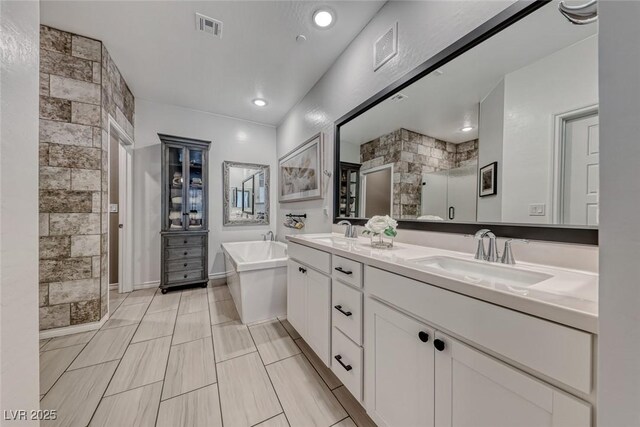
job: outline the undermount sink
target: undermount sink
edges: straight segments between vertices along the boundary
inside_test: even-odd
[[[408,260],[408,262],[425,269],[442,272],[447,275],[460,279],[467,282],[488,286],[503,285],[510,287],[529,287],[553,277],[552,275],[538,272],[520,269],[510,266],[492,264],[481,261],[472,261],[444,256],[433,256]]]
[[[345,237],[333,236],[322,235],[320,236],[311,236],[310,238],[316,241],[317,241],[330,244],[335,243],[341,244],[345,244],[351,241],[353,241],[356,239],[349,239]]]

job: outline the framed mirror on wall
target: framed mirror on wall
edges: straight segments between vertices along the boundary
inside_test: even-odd
[[[363,223],[373,215],[389,215],[400,221],[400,228],[469,233],[486,226],[501,236],[597,244],[599,184],[598,129],[598,63],[597,24],[574,25],[558,11],[558,1],[545,2],[518,2],[417,68],[337,121],[335,144],[334,221],[347,219],[354,223]]]
[[[223,209],[223,225],[228,226],[264,224],[269,224],[270,216],[269,191],[269,166],[265,165],[224,161],[223,166],[223,192],[224,196]]]

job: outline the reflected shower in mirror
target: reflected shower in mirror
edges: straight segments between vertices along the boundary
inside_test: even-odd
[[[597,24],[573,25],[558,12],[558,2],[551,2],[411,84],[391,94],[385,99],[338,126],[339,151],[336,217],[341,218],[363,218],[387,214],[402,220],[527,224],[555,224],[575,226],[598,226],[598,65]]]
[[[225,226],[251,224],[269,224],[269,166],[264,165],[224,161],[223,166],[223,177],[224,193],[223,213]]]

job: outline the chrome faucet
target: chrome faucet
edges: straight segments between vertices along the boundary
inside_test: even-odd
[[[476,249],[475,259],[481,260],[485,260],[491,262],[499,262],[499,256],[496,243],[496,238],[495,234],[488,229],[481,229],[475,233],[474,237],[478,242],[477,251]],[[489,242],[488,251],[485,252],[484,240],[485,236],[489,238]]]
[[[345,234],[343,235],[347,238],[357,238],[358,236],[356,226],[351,224],[348,220],[342,220],[336,224],[339,225],[346,225]]]
[[[506,239],[505,244],[502,256],[500,262],[504,264],[511,265],[515,265],[516,263],[512,250],[512,242],[514,241],[522,243],[528,243],[528,240],[520,239]]]
[[[273,232],[271,230],[266,233],[262,235],[263,239],[263,241],[267,241],[267,237],[269,237],[269,241],[273,241],[275,240],[275,236]]]

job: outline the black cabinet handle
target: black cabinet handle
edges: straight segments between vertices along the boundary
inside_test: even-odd
[[[184,267],[188,267],[186,266],[189,264],[185,263],[183,265]]]
[[[184,274],[184,275],[185,280],[188,276],[187,274]]]
[[[345,365],[342,361],[342,356],[340,355],[333,356],[343,368],[347,371],[353,370],[351,365]]]
[[[445,342],[439,339],[435,339],[437,340],[434,340],[434,347],[439,351],[443,351],[445,347]]]
[[[184,253],[184,256],[187,256],[188,254],[188,253],[186,250]]]
[[[187,244],[189,242],[186,240],[184,240],[184,244]]]
[[[429,335],[427,332],[421,331],[418,334],[419,339],[423,342],[427,343],[429,339]]]
[[[305,274],[307,270],[305,268],[301,267],[299,267],[299,272],[303,273],[304,274]]]
[[[348,317],[352,315],[353,314],[349,311],[345,311],[343,310],[341,305],[337,305],[333,307],[343,314]]]
[[[456,219],[455,218],[455,208],[454,206],[450,206],[448,212],[448,216],[450,220]]]
[[[344,274],[348,275],[352,275],[353,273],[354,272],[345,270],[341,267],[336,267],[335,270]]]

